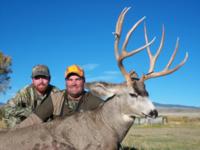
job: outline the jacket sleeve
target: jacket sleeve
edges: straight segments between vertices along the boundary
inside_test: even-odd
[[[34,96],[33,97],[34,93],[34,92],[32,88],[28,86],[25,87],[17,92],[17,93],[14,97],[9,100],[8,99],[7,105],[12,107],[21,106],[24,104],[30,103],[29,102]]]

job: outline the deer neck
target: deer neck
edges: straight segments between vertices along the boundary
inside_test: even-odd
[[[107,101],[102,108],[102,110],[100,112],[102,119],[107,127],[110,128],[111,132],[114,132],[118,137],[118,141],[122,141],[127,132],[132,125],[134,121],[134,119],[124,115],[123,113],[122,104],[120,101],[120,99],[116,97],[115,97],[112,99]]]

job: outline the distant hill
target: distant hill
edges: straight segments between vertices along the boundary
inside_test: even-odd
[[[177,105],[173,104],[163,104],[155,102],[153,102],[156,107],[161,107],[174,108],[182,108],[195,109],[200,109],[200,107],[192,106],[188,106],[176,104]]]
[[[166,104],[162,104],[154,102],[155,107],[156,105],[156,109],[157,109],[160,116],[174,116],[172,117],[178,116],[180,117],[181,116],[193,118],[199,118],[200,116],[200,107],[190,106],[180,105]]]

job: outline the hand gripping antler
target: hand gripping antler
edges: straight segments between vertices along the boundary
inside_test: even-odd
[[[169,69],[169,68],[171,65],[174,59],[178,49],[179,43],[179,38],[177,38],[176,44],[173,54],[172,54],[170,59],[168,63],[162,71],[158,72],[154,72],[154,67],[157,59],[162,49],[164,43],[164,39],[165,35],[164,27],[163,25],[162,31],[162,35],[160,45],[157,50],[156,54],[153,56],[150,50],[150,48],[148,45],[147,50],[150,61],[150,65],[149,70],[147,74],[142,76],[141,80],[143,80],[143,81],[148,79],[157,77],[162,76],[166,76],[164,75],[170,74],[174,72],[180,68],[180,67],[184,65],[188,58],[188,53],[186,53],[185,57],[181,62],[181,63],[177,65],[177,66],[172,69]],[[148,38],[147,34],[146,25],[144,25],[145,40],[147,44],[148,42]]]
[[[114,34],[115,34],[115,44],[114,42],[115,55],[118,65],[118,66],[120,69],[120,70],[124,76],[126,80],[128,85],[131,85],[132,81],[131,80],[130,74],[127,72],[126,71],[123,65],[123,59],[125,59],[125,58],[133,55],[148,47],[154,42],[155,38],[150,42],[146,42],[146,44],[137,49],[130,51],[132,52],[127,52],[126,48],[128,43],[129,39],[133,32],[138,26],[145,18],[145,17],[142,18],[138,21],[132,27],[127,34],[124,42],[122,46],[121,55],[119,54],[119,50],[118,45],[119,47],[119,42],[121,35],[122,27],[124,19],[124,17],[130,8],[129,6],[128,8],[124,8],[119,17],[116,25],[116,30]]]

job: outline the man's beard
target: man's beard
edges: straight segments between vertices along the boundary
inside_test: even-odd
[[[47,87],[47,85],[40,83],[42,84],[37,85],[36,89],[40,92],[42,93],[46,91]]]

